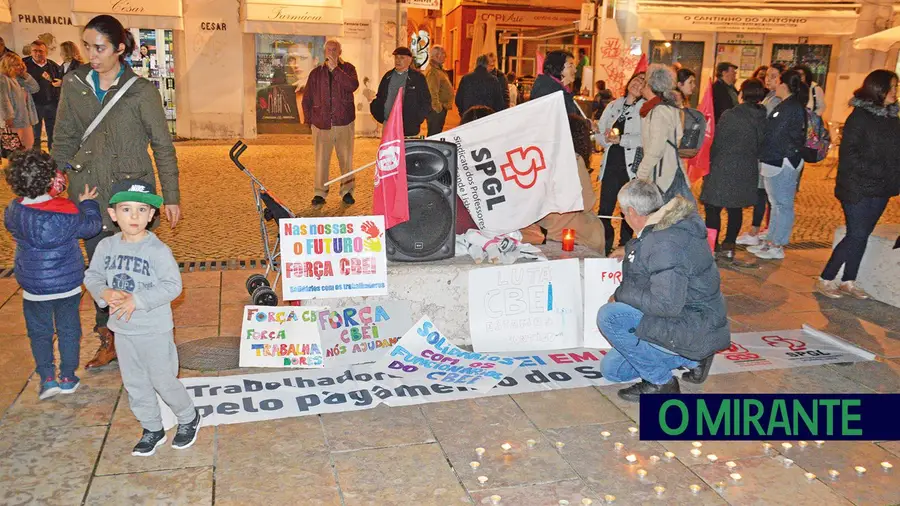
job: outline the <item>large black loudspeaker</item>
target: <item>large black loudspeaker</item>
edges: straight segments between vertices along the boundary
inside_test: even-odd
[[[455,255],[456,192],[457,156],[456,145],[448,142],[424,140],[409,140],[405,142],[410,221],[395,226],[387,231],[386,252],[388,260],[413,262],[432,261],[451,258]]]

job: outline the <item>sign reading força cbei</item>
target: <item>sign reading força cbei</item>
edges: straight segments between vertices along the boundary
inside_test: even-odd
[[[291,306],[280,307],[258,306],[245,306],[243,312],[239,356],[239,366],[244,367],[293,367],[320,368],[324,367],[324,357],[318,329],[314,318],[309,318],[307,314],[316,314],[319,308],[302,308]]]
[[[300,300],[321,298],[366,296],[387,294],[387,267],[383,216],[360,216],[354,217],[306,218],[282,219],[279,223],[281,249],[283,300]]]

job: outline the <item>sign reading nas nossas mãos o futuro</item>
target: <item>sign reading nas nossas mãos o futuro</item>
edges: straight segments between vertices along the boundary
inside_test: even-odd
[[[302,218],[280,220],[279,227],[281,254],[283,300],[291,300],[378,295],[387,295],[387,266],[385,249],[384,216],[360,216],[358,217]]]

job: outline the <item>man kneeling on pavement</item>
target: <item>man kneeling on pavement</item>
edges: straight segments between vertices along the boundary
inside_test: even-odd
[[[705,381],[715,353],[730,346],[730,331],[724,298],[720,289],[720,276],[708,242],[706,226],[691,203],[679,196],[664,205],[663,196],[655,183],[635,178],[620,190],[618,200],[626,221],[637,234],[619,253],[623,262],[622,282],[608,303],[598,311],[597,326],[613,347],[602,360],[601,368],[604,378],[614,382],[642,381],[617,392],[622,399],[634,402],[644,393],[680,393],[680,387],[671,370],[683,367],[689,369],[682,378],[695,384]]]

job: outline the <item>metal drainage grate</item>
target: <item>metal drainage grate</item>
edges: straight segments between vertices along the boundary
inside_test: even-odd
[[[215,336],[187,342],[177,345],[179,364],[182,368],[201,371],[217,371],[235,369],[239,368],[239,348],[240,338],[236,336]]]

